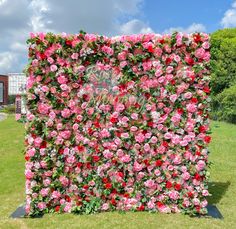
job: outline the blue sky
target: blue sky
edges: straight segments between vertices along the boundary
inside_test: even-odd
[[[222,27],[220,23],[223,17],[225,12],[230,8],[233,2],[232,0],[199,0],[195,1],[187,0],[171,0],[167,1],[153,0],[146,0],[143,5],[143,12],[141,17],[148,21],[151,28],[155,31],[161,32],[171,27],[182,27],[186,28],[193,23],[198,23],[203,24],[206,28],[206,32],[211,32],[216,30]]]
[[[63,32],[70,33],[77,33],[82,29],[90,33],[96,33],[111,36],[126,34],[149,33],[169,33],[176,31],[191,33],[197,31],[210,33],[219,29],[232,27],[236,27],[236,0],[199,0],[195,1],[187,0],[109,0],[0,0],[0,74],[6,74],[10,72],[21,72],[27,62],[27,50],[26,41],[30,32],[49,32],[59,33]]]

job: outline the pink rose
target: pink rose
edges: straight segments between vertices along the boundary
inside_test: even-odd
[[[64,108],[61,112],[62,117],[66,118],[70,117],[71,113],[70,109],[66,108]]]
[[[66,84],[68,81],[68,80],[65,75],[61,75],[58,77],[57,78],[58,83],[62,84]]]
[[[78,59],[79,54],[77,53],[73,53],[71,56],[71,58],[75,60]]]
[[[170,100],[173,104],[175,102],[178,96],[176,94],[172,94],[170,97]]]
[[[103,156],[107,159],[111,159],[113,157],[113,153],[107,149],[108,150],[104,150],[103,152]]]
[[[197,106],[195,104],[191,103],[189,103],[188,105],[187,103],[186,109],[187,107],[187,111],[191,113],[195,113],[197,110]]]
[[[122,132],[121,137],[126,139],[129,138],[129,133],[123,133]]]
[[[38,205],[37,205],[40,210],[44,210],[46,207],[46,203],[44,202],[39,202]]]
[[[145,138],[145,134],[144,136],[142,133],[139,133],[139,134],[135,136],[135,138],[136,142],[140,143],[144,142]]]
[[[49,192],[49,188],[44,188],[42,189],[41,189],[40,193],[43,197],[47,196]]]
[[[206,165],[205,161],[201,160],[200,159],[197,163],[196,168],[199,172],[200,171],[204,169]]]
[[[32,179],[34,177],[34,173],[30,170],[26,170],[25,173],[26,178],[28,179]]]
[[[58,191],[53,191],[51,197],[55,199],[59,199],[61,196],[60,192]]]
[[[149,144],[147,142],[144,146],[144,150],[145,152],[149,152],[150,150],[151,149]]]
[[[58,70],[56,69],[58,69],[56,65],[51,65],[50,68],[51,71],[54,72]]]
[[[144,182],[144,184],[145,186],[151,189],[155,189],[156,187],[156,185],[154,181],[150,179]]]
[[[64,187],[68,186],[69,182],[69,179],[64,176],[60,176],[59,179],[59,180]]]
[[[173,190],[169,192],[169,196],[172,200],[176,200],[179,199],[179,193],[177,191]]]
[[[131,116],[132,119],[137,120],[138,120],[138,114],[136,113],[132,113]]]
[[[200,59],[202,59],[204,57],[205,53],[205,52],[204,48],[198,48],[195,52],[195,56]]]
[[[187,172],[184,172],[182,175],[183,179],[185,180],[189,180],[190,176],[191,175]]]
[[[125,163],[127,163],[131,161],[130,155],[126,154],[127,155],[122,156],[120,160]]]
[[[135,161],[134,164],[134,169],[133,167],[134,171],[138,172],[142,170],[143,169],[143,165],[138,163],[138,162]]]
[[[52,107],[47,104],[43,103],[39,103],[38,108],[39,113],[42,114],[46,115],[48,113],[51,108]]]

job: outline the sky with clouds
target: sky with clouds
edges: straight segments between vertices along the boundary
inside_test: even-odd
[[[125,34],[150,33],[170,33],[176,30],[189,33],[199,31],[210,33],[218,29],[236,27],[236,0],[200,0],[196,1],[184,0],[171,0],[167,1],[159,0],[0,0],[0,74],[6,74],[10,72],[21,72],[27,62],[27,47],[25,42],[30,32],[49,32],[59,33],[63,32],[70,33],[78,33],[81,29],[90,33],[96,33],[111,36]]]

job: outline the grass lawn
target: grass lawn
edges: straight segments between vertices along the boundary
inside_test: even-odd
[[[209,202],[216,205],[224,216],[224,220],[201,218],[193,218],[180,214],[155,214],[144,212],[135,213],[131,212],[123,214],[117,212],[103,213],[92,215],[82,215],[84,216],[69,214],[56,215],[50,214],[45,215],[40,219],[12,219],[8,217],[18,206],[24,202],[24,157],[22,152],[23,146],[24,129],[23,125],[15,122],[13,116],[11,116],[0,123],[0,228],[6,229],[17,228],[81,228],[92,229],[101,228],[120,228],[124,229],[129,228],[143,229],[160,228],[229,228],[236,228],[236,125],[233,125],[221,122],[211,122],[213,140],[210,146],[211,153],[210,160],[214,163],[211,168],[211,183],[210,191],[213,196],[209,198]]]

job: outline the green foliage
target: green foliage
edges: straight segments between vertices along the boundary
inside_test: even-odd
[[[234,85],[227,89],[226,89],[221,93],[213,97],[212,104],[213,111],[212,114],[212,118],[215,119],[222,120],[233,123],[236,123],[236,85]]]
[[[2,112],[9,114],[14,114],[15,112],[15,105],[8,105],[4,107],[1,111]]]
[[[216,32],[211,35],[211,73],[212,71],[211,79],[211,83],[212,95],[216,95],[220,93],[225,89],[231,86],[236,84],[236,29],[226,29],[224,30],[220,30]]]
[[[14,95],[9,95],[8,98],[8,104],[14,104],[15,102],[15,100],[16,96]]]
[[[231,29],[227,29],[219,30],[215,32],[211,35],[211,80],[210,84],[212,93],[212,103],[211,105],[212,111],[211,115],[213,119],[222,120],[229,122],[236,123],[236,28]]]

